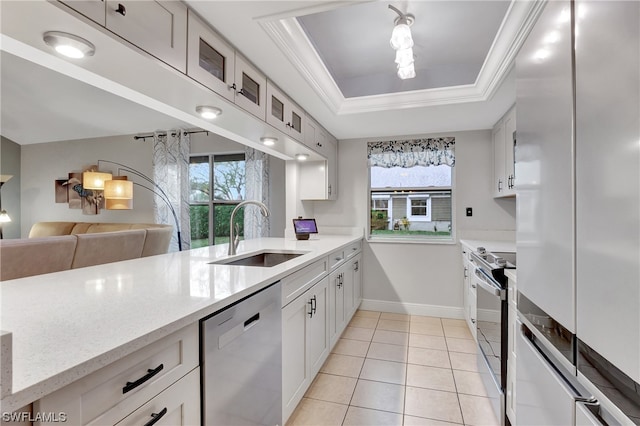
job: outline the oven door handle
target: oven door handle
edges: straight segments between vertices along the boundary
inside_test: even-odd
[[[498,297],[502,300],[506,300],[506,291],[498,286],[492,283],[492,279],[485,271],[480,268],[475,268],[475,274],[478,279],[477,282],[482,288],[494,296]]]

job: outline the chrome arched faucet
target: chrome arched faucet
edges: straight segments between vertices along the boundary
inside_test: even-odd
[[[248,200],[240,203],[234,208],[231,214],[230,221],[230,233],[228,255],[235,255],[239,241],[239,225],[236,224],[234,233],[234,217],[237,210],[241,207],[248,204],[254,204],[261,208],[261,212],[264,217],[268,217],[270,214],[269,210],[266,205],[261,202],[253,200]]]

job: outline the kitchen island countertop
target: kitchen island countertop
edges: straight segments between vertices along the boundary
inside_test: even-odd
[[[316,239],[298,241],[294,238],[264,238],[240,242],[237,256],[265,250],[302,251],[306,254],[272,267],[233,266],[209,263],[228,257],[226,244],[18,279],[0,283],[1,299],[0,329],[11,334],[11,358],[2,360],[1,412],[13,411],[126,356],[289,275],[338,249],[360,240],[364,236],[360,233],[353,235],[322,235]]]

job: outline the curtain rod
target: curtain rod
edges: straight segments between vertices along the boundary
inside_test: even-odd
[[[153,138],[155,134],[151,134],[147,135],[137,135],[133,136],[134,140],[138,140],[143,139],[145,142],[147,138]],[[183,133],[185,136],[189,134],[201,133],[205,133],[209,136],[209,131],[205,130],[196,130],[192,131],[184,131]],[[174,130],[172,133],[171,131],[171,136],[175,137],[177,134]],[[159,135],[164,136],[166,136],[166,133],[159,133]]]

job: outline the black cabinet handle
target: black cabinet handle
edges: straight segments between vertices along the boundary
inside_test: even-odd
[[[121,14],[123,16],[127,15],[126,14],[126,10],[125,6],[119,3],[118,6],[118,8],[114,11],[117,13]]]
[[[165,367],[161,364],[154,369],[148,369],[146,375],[137,380],[133,382],[127,382],[122,391],[124,394],[132,390],[141,385],[159,373]]]
[[[309,317],[312,318],[315,311],[314,312],[313,302],[313,298],[307,302],[310,306],[310,311],[308,313]]]
[[[317,141],[316,146],[320,147],[324,146],[320,143],[318,142]]]
[[[165,407],[158,413],[152,413],[151,415],[152,419],[148,422],[143,425],[145,426],[152,426],[158,422],[167,412],[167,408]]]
[[[237,87],[235,83],[231,84],[233,85],[228,85],[228,89],[231,90],[232,90],[236,91]]]

